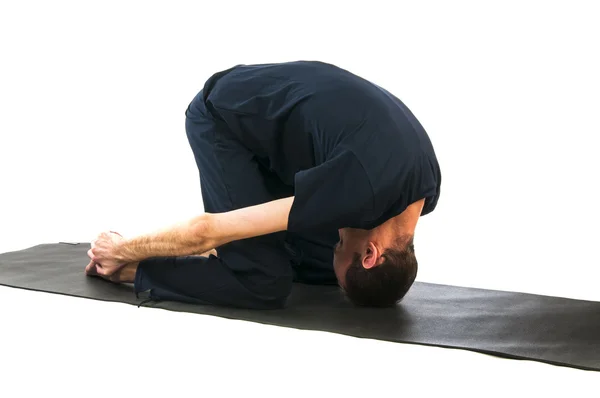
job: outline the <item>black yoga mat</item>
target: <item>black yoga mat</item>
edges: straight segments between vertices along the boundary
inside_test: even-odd
[[[239,309],[171,302],[149,302],[142,305],[171,310],[205,314],[294,328],[325,331],[358,337],[442,347],[465,349],[515,359],[526,359],[582,369],[600,371],[600,302],[595,302],[509,292],[476,289],[417,282],[401,303],[394,309],[357,308],[350,304],[335,286],[296,285],[285,309],[264,311]],[[24,250],[0,254],[0,284],[13,287],[138,305],[144,300],[136,298],[131,285],[116,285],[98,278],[86,277],[84,273],[89,243],[74,244],[43,244]]]

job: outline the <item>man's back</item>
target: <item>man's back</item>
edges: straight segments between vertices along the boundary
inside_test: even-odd
[[[336,66],[320,62],[300,61],[278,64],[240,65],[213,75],[207,82],[203,91],[204,104],[212,116],[251,151],[265,168],[277,174],[283,183],[294,188],[298,200],[290,218],[290,230],[300,232],[321,229],[336,229],[344,227],[371,228],[398,214],[418,197],[428,197],[424,213],[432,211],[436,204],[440,178],[439,167],[430,141],[422,126],[403,103],[390,93],[366,80]]]
[[[214,116],[223,120],[231,131],[271,169],[275,171],[286,183],[293,185],[294,174],[298,171],[312,167],[324,162],[344,133],[352,126],[357,126],[366,117],[362,99],[358,94],[365,91],[360,86],[368,87],[368,83],[335,66],[318,62],[295,62],[291,63],[255,65],[241,65],[215,75],[207,82],[204,91],[207,106]]]

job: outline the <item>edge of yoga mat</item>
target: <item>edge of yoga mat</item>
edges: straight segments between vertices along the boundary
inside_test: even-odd
[[[600,323],[591,327],[597,327],[595,340],[590,348],[598,347],[598,360],[588,361],[566,360],[557,360],[538,355],[525,355],[509,351],[511,341],[505,342],[505,349],[476,346],[477,341],[472,344],[435,342],[433,337],[419,336],[418,320],[413,337],[409,331],[406,336],[398,337],[394,335],[395,330],[390,331],[382,330],[389,326],[380,324],[381,329],[369,331],[369,321],[384,321],[400,328],[410,326],[412,315],[419,316],[418,312],[409,314],[414,291],[438,291],[426,306],[425,311],[435,309],[445,311],[444,298],[440,296],[439,292],[465,293],[465,297],[461,299],[454,298],[454,304],[475,297],[481,305],[482,299],[491,295],[501,298],[512,298],[517,297],[559,301],[567,306],[579,303],[593,306],[600,318],[600,303],[598,302],[514,292],[461,287],[421,282],[416,282],[406,298],[395,309],[356,308],[347,302],[337,287],[327,286],[295,285],[287,307],[280,310],[252,310],[164,301],[143,303],[144,299],[135,297],[132,285],[117,285],[95,278],[86,277],[83,273],[84,263],[77,268],[77,277],[84,282],[79,292],[67,292],[52,287],[52,281],[46,286],[33,287],[24,283],[8,283],[4,282],[2,266],[7,255],[22,254],[33,259],[38,250],[46,248],[61,248],[61,255],[68,259],[72,255],[85,261],[88,243],[41,244],[29,248],[0,254],[0,285],[13,288],[50,293],[110,302],[118,302],[127,304],[181,312],[195,313],[296,329],[323,331],[359,338],[367,338],[400,343],[466,350],[511,359],[527,360],[591,371],[600,371]],[[349,323],[335,325],[336,319],[344,319],[344,312],[352,311],[352,320],[358,317],[364,320],[363,324]],[[319,309],[323,312],[331,312],[334,316],[320,318],[328,320],[321,323],[317,322]],[[90,294],[89,289],[90,285],[100,289],[95,295]],[[66,274],[72,278],[76,275],[72,272]],[[467,322],[466,326],[473,327],[473,323]],[[55,269],[67,266],[62,263]],[[560,341],[566,345],[570,341]],[[455,325],[448,325],[451,330]]]

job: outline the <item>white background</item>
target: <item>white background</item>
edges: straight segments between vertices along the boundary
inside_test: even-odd
[[[0,3],[0,252],[60,241],[88,241],[107,228],[132,236],[178,222],[203,212],[198,174],[184,131],[184,110],[212,73],[239,64],[317,59],[339,65],[388,89],[405,102],[425,126],[436,148],[443,173],[442,195],[437,210],[420,222],[416,239],[421,281],[600,300],[598,180],[598,110],[600,106],[599,16],[593,1],[435,2],[293,2],[224,2],[214,1],[52,1],[8,1]],[[449,396],[558,395],[595,396],[600,380],[599,374],[524,361],[510,361],[467,352],[363,340],[317,332],[305,332],[208,317],[0,288],[0,397],[58,394],[63,396],[144,395],[283,396],[442,394]]]

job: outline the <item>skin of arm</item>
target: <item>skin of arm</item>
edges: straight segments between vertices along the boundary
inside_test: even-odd
[[[206,213],[187,221],[157,232],[129,239],[122,239],[115,245],[113,255],[116,260],[123,263],[138,262],[150,257],[195,255],[206,252],[230,242],[287,230],[287,224],[294,197],[290,197],[223,213],[210,214]]]
[[[214,248],[210,250],[199,254],[195,253],[192,255],[204,257],[208,257],[211,255],[217,256],[218,254],[216,250]]]

